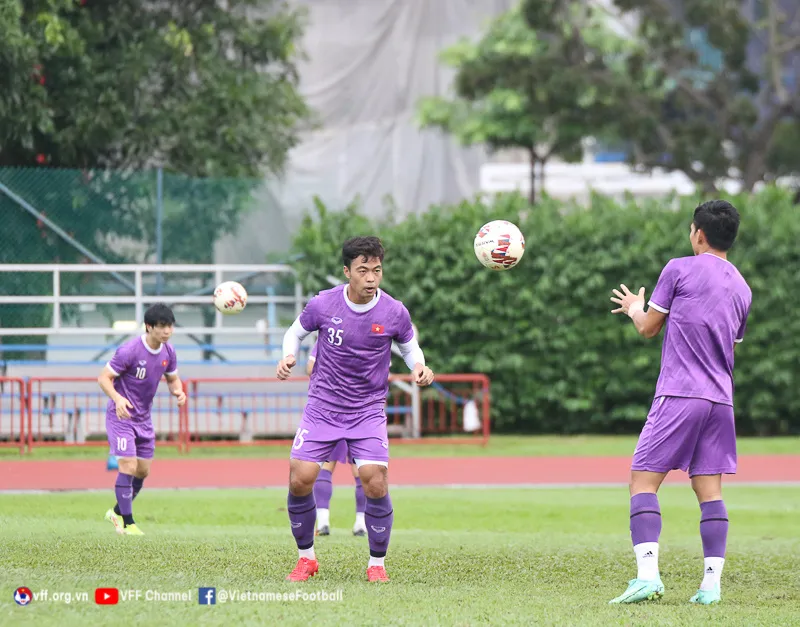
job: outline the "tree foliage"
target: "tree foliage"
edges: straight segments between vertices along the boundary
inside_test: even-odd
[[[631,161],[647,169],[657,167],[682,171],[705,191],[715,192],[721,178],[738,179],[745,190],[752,190],[758,181],[774,179],[780,171],[769,158],[782,120],[800,120],[800,72],[796,63],[800,49],[800,5],[782,0],[764,0],[758,3],[744,3],[739,0],[685,0],[682,4],[660,0],[614,0],[617,13],[609,18],[625,27],[636,46],[631,46],[624,62],[629,80],[623,107],[615,118],[614,132],[631,144]],[[590,75],[600,90],[607,84],[618,85],[619,69],[586,62],[599,50],[593,30],[575,28],[568,31],[578,67],[573,71]],[[526,23],[537,32],[551,27],[576,0],[523,0]],[[764,8],[761,15],[750,15],[753,6]]]
[[[425,97],[419,104],[418,118],[422,126],[439,128],[452,134],[465,144],[486,144],[490,149],[521,148],[529,154],[532,170],[531,201],[535,201],[536,168],[544,169],[544,165],[553,155],[572,162],[582,157],[581,140],[605,127],[619,108],[620,86],[625,84],[621,77],[613,77],[607,85],[599,86],[580,64],[585,62],[590,70],[595,66],[624,69],[616,60],[625,54],[630,44],[607,27],[601,13],[590,3],[573,3],[564,6],[547,27],[534,30],[526,26],[520,6],[496,18],[479,41],[462,40],[442,52],[442,61],[456,70],[453,97]],[[574,30],[591,33],[590,38],[594,45],[591,55],[577,63],[576,52],[570,34]]]
[[[7,68],[0,97],[0,166],[46,164],[58,167],[136,169],[157,165],[192,176],[261,176],[265,170],[280,172],[309,112],[297,89],[296,42],[301,34],[302,16],[270,0],[232,0],[222,5],[215,0],[177,0],[153,3],[128,0],[113,2],[57,0],[7,1],[6,19],[0,22],[11,36],[0,38],[0,57]]]
[[[297,46],[304,23],[303,14],[276,0],[167,0],[162,2],[75,0],[0,0],[0,181],[71,234],[79,242],[109,261],[152,261],[155,247],[157,189],[155,167],[164,168],[164,262],[212,262],[215,239],[236,228],[240,214],[250,206],[251,193],[267,173],[279,175],[311,114],[298,91]],[[0,193],[0,211],[15,216],[2,237],[3,256],[9,261],[74,263],[85,258]],[[40,307],[42,314],[21,320],[23,326],[47,325],[49,313]],[[123,253],[118,242],[128,240],[140,244],[135,255]],[[5,310],[4,323],[15,317]]]
[[[486,373],[491,379],[493,429],[558,433],[601,432],[632,432],[640,429],[652,400],[659,369],[661,336],[649,341],[639,337],[628,319],[611,315],[610,290],[623,282],[634,289],[644,285],[649,296],[663,267],[671,257],[691,255],[688,233],[696,198],[675,199],[675,209],[664,208],[664,202],[618,204],[597,196],[589,209],[559,204],[545,197],[532,212],[526,198],[506,194],[490,205],[479,199],[452,207],[438,207],[398,224],[361,224],[353,229],[353,215],[325,211],[308,223],[293,245],[308,256],[295,265],[315,291],[329,287],[318,270],[319,265],[336,265],[343,234],[378,233],[387,248],[384,288],[407,305],[419,330],[421,346],[436,373]],[[736,411],[739,433],[775,434],[800,431],[800,401],[793,384],[800,347],[800,321],[792,313],[800,264],[800,225],[789,193],[769,188],[757,196],[742,195],[731,198],[742,214],[740,237],[729,255],[751,286],[754,296],[747,336],[736,352]],[[519,266],[497,274],[481,267],[471,247],[475,233],[486,221],[499,218],[515,221],[526,235],[526,253]]]

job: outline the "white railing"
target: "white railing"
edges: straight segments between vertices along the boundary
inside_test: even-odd
[[[0,273],[50,273],[52,277],[52,289],[49,295],[0,295],[0,304],[12,305],[37,304],[54,306],[51,327],[9,328],[0,328],[0,336],[47,335],[120,335],[121,329],[117,327],[74,327],[62,325],[62,305],[72,305],[133,304],[135,309],[135,326],[137,330],[143,326],[144,312],[148,305],[162,301],[169,305],[207,305],[212,303],[212,293],[215,286],[225,280],[245,280],[229,275],[290,274],[294,281],[294,294],[289,296],[248,294],[248,306],[287,304],[294,305],[295,316],[302,312],[305,301],[300,283],[296,279],[296,272],[289,265],[194,265],[190,264],[172,265],[167,264],[149,265],[117,264],[0,264]],[[188,294],[176,296],[145,294],[143,274],[161,275],[170,273],[214,273],[214,283]],[[66,273],[105,273],[130,290],[132,295],[62,295],[61,276]],[[233,317],[216,312],[214,325],[210,327],[183,327],[176,325],[175,334],[189,335],[210,334],[282,334],[286,330],[282,327],[270,327],[224,326],[224,319]],[[133,282],[124,277],[122,273],[133,274]]]

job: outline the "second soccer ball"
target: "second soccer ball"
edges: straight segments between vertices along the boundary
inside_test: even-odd
[[[222,313],[227,315],[240,313],[246,306],[248,296],[246,290],[240,283],[233,281],[229,281],[220,284],[215,288],[213,297],[215,307]]]
[[[501,271],[510,269],[517,265],[524,254],[525,248],[524,236],[516,225],[506,220],[496,220],[483,225],[477,234],[474,241],[474,249],[476,256],[483,266],[492,270]]]

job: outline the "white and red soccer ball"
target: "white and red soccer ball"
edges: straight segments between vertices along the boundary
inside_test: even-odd
[[[218,311],[226,315],[237,314],[244,310],[246,305],[248,296],[246,290],[239,282],[232,281],[222,283],[215,288],[213,296],[213,302]]]
[[[483,225],[475,237],[474,242],[474,250],[476,256],[484,267],[497,271],[504,271],[512,268],[518,264],[524,254],[525,248],[524,236],[516,225],[506,220],[496,220]]]

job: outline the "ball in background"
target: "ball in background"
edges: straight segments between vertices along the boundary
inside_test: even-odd
[[[214,304],[218,311],[226,315],[237,314],[244,310],[246,305],[248,296],[246,290],[239,282],[232,281],[222,283],[215,288],[213,296]]]
[[[477,234],[474,241],[474,249],[476,256],[483,266],[495,271],[503,271],[508,270],[516,266],[524,255],[525,247],[525,242],[523,234],[515,224],[505,220],[496,220],[483,225]]]

